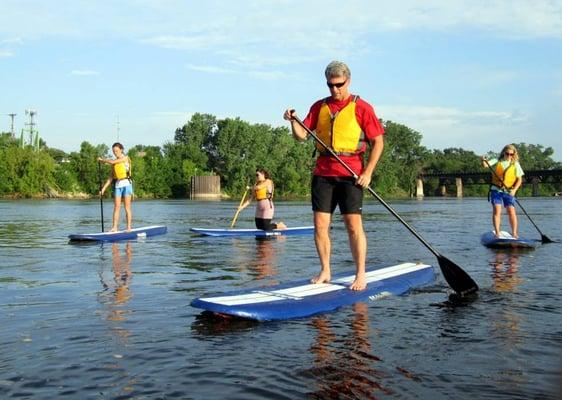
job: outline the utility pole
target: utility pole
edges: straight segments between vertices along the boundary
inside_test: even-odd
[[[10,114],[6,114],[11,117],[11,134],[12,138],[15,138],[14,123],[14,119],[17,114],[15,113],[8,113]]]
[[[33,146],[33,140],[34,126],[36,125],[34,121],[34,116],[36,115],[37,111],[32,109],[26,109],[25,111],[26,115],[29,115],[29,123],[25,124],[30,128],[28,128],[29,136],[29,144]]]

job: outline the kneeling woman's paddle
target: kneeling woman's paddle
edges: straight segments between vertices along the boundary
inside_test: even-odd
[[[513,196],[516,202],[524,213],[528,218],[532,224],[537,230],[540,234],[542,243],[551,243],[555,242],[542,233],[538,227],[523,207],[517,198],[517,197]],[[503,187],[506,187],[502,179],[496,172],[489,163],[487,159],[483,158],[483,160],[487,166],[489,168],[499,181]]]
[[[233,228],[240,212],[241,210],[241,208],[240,208],[244,202],[246,196],[248,191],[250,188],[250,186],[246,186],[246,189],[241,200],[238,208],[236,212],[230,227]]]
[[[436,250],[409,225],[404,219],[381,198],[371,187],[367,187],[368,191],[395,217],[437,257],[441,271],[445,279],[452,289],[461,296],[467,295],[478,290],[478,286],[470,276],[456,264],[441,254]],[[311,136],[339,162],[346,170],[350,172],[355,179],[359,178],[354,171],[330,148],[319,139],[317,135],[306,126],[298,117],[294,116],[293,119],[297,121],[307,132]]]
[[[103,195],[101,194],[102,186],[103,188],[102,177],[101,162],[98,162],[98,169],[99,181],[100,201],[101,220],[101,224],[102,232],[104,232],[104,225],[103,206]]]

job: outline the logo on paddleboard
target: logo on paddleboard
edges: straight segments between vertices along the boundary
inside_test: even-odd
[[[393,294],[387,291],[383,291],[374,295],[369,296],[369,300],[375,301],[376,300],[380,300],[380,299],[388,297],[392,295]]]

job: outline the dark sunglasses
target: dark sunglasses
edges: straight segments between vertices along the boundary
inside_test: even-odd
[[[347,78],[345,81],[337,83],[333,83],[327,82],[327,86],[330,88],[335,88],[333,87],[339,88],[343,87],[347,82]]]
[[[505,155],[509,156],[513,156],[516,154],[512,152],[507,152],[503,154],[505,154]]]

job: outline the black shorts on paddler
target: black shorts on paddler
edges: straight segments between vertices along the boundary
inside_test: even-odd
[[[277,229],[277,224],[275,224],[271,222],[273,220],[269,219],[259,218],[255,218],[255,224],[257,229],[260,229],[266,231],[271,231],[275,229]]]
[[[355,184],[355,179],[352,177],[327,177],[314,175],[312,181],[311,187],[312,199],[312,207],[313,211],[318,212],[333,213],[338,205],[341,214],[362,214],[363,189]]]

